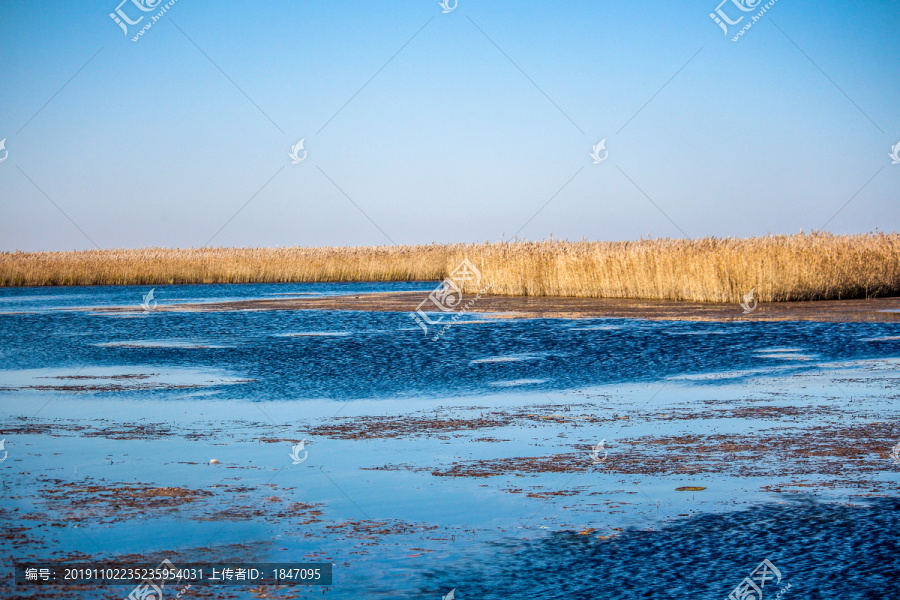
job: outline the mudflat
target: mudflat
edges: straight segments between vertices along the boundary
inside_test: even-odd
[[[627,299],[483,295],[479,297],[469,293],[456,306],[457,311],[466,307],[465,312],[498,318],[632,318],[656,320],[726,321],[810,321],[833,322],[900,322],[900,297],[839,300],[760,303],[748,313],[739,304]],[[413,312],[428,298],[430,292],[410,291],[315,297],[306,296],[232,301],[159,305],[156,310],[169,311],[314,310],[333,310],[391,312]],[[437,312],[437,306],[427,302],[420,308],[427,312]],[[134,306],[103,310],[134,311]]]

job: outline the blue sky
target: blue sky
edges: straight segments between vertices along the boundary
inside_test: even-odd
[[[709,17],[718,2],[460,2],[445,15],[437,0],[327,3],[302,0],[260,2],[179,0],[134,43],[130,39],[156,11],[143,13],[129,0],[121,8],[131,18],[149,15],[125,35],[109,16],[118,0],[71,3],[4,1],[0,7],[0,136],[10,154],[0,165],[0,250],[56,250],[156,246],[315,246],[497,241],[514,237],[613,240],[653,237],[746,236],[824,228],[839,233],[900,230],[900,168],[887,156],[900,137],[900,3],[893,1],[859,3],[778,1],[735,43]],[[609,156],[602,164],[592,164],[591,147],[605,137]],[[288,152],[303,137],[307,156],[293,165]],[[721,9],[735,18],[743,13],[729,0]]]

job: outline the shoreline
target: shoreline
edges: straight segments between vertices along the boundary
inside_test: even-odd
[[[710,303],[658,300],[527,296],[483,295],[464,313],[491,318],[620,318],[727,322],[736,321],[898,322],[900,319],[900,297],[861,299],[760,303],[754,311],[745,314],[740,305],[732,303]],[[383,292],[338,296],[243,300],[235,301],[158,305],[154,311],[173,312],[271,311],[282,310],[321,310],[414,313],[431,292],[410,291],[406,292]],[[81,310],[112,312],[131,312],[141,309],[134,307],[112,307],[96,308],[86,307]],[[461,313],[452,311],[445,314],[450,317]]]

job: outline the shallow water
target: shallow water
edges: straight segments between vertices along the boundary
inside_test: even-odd
[[[235,377],[258,380],[239,389],[221,389],[220,396],[258,401],[317,398],[342,400],[402,396],[475,395],[487,392],[491,385],[518,384],[545,391],[608,383],[661,380],[672,375],[779,368],[801,371],[817,368],[809,361],[835,361],[900,355],[900,323],[710,323],[628,320],[541,320],[501,319],[455,324],[436,342],[423,335],[406,313],[376,313],[331,311],[143,312],[137,305],[141,297],[138,288],[96,288],[25,289],[0,290],[0,300],[25,311],[42,305],[40,312],[2,315],[0,369],[115,367],[123,365],[187,366],[225,369]],[[208,286],[173,286],[156,293],[158,298],[196,302],[253,297],[271,297],[287,287],[299,294],[309,285],[312,293],[359,293],[365,289],[385,290],[389,285],[354,286],[279,284],[266,285]],[[77,300],[77,306],[107,306],[132,303],[135,313],[59,310]],[[403,284],[401,290],[426,284]]]
[[[153,290],[153,301],[148,301],[148,306],[163,306],[176,303],[221,302],[255,299],[269,299],[314,296],[328,296],[352,294],[430,290],[435,286],[431,282],[387,283],[315,283],[168,285],[150,286],[83,286],[61,287],[25,287],[0,289],[0,314],[23,311],[44,311],[85,307],[131,306],[139,312],[145,295]]]
[[[892,534],[900,525],[900,502],[895,498],[870,501],[857,506],[825,505],[812,499],[796,499],[787,504],[759,506],[725,515],[704,515],[652,532],[632,532],[613,541],[596,540],[570,533],[553,534],[543,539],[495,544],[495,554],[489,565],[473,562],[450,573],[432,574],[435,587],[466,589],[467,597],[480,598],[617,599],[671,597],[724,598],[766,558],[777,568],[782,578],[773,577],[763,588],[764,597],[774,597],[779,591],[794,598],[823,599],[889,598],[895,596],[900,578],[900,546]]]
[[[778,567],[796,597],[879,597],[898,576],[895,532],[900,468],[888,456],[900,437],[896,394],[900,323],[710,322],[480,318],[454,324],[437,342],[424,335],[407,313],[311,311],[159,312],[138,307],[149,287],[0,289],[0,425],[9,457],[0,466],[4,489],[1,518],[9,559],[146,557],[147,561],[197,562],[211,556],[263,561],[327,560],[335,564],[335,585],[325,590],[330,597],[440,597],[456,587],[458,597],[655,597],[665,592],[723,598],[766,557]],[[432,283],[161,286],[154,293],[159,304],[433,288]],[[165,487],[198,490],[190,501],[168,505],[142,496],[140,491]],[[308,460],[292,465],[291,447],[305,439]],[[218,597],[255,597],[245,589],[214,590]],[[124,304],[135,309],[125,313],[107,310]]]

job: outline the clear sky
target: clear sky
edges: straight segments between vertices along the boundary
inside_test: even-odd
[[[766,5],[758,0],[727,0],[719,9],[731,20],[744,19],[724,33],[711,17],[719,0],[550,2],[461,0],[445,14],[437,0],[353,1],[272,0],[265,2],[178,0],[134,42],[132,38],[167,2],[142,12],[141,0],[72,2],[1,0],[0,10],[0,139],[6,138],[0,166],[0,250],[49,250],[157,246],[364,245],[495,241],[514,237],[614,240],[653,237],[746,236],[826,229],[838,233],[900,230],[900,166],[888,156],[900,136],[900,3],[777,0],[735,43],[731,38]],[[605,137],[606,160],[595,165],[589,153]],[[108,16],[118,8],[131,21],[126,33]],[[302,162],[292,165],[291,148],[303,138]]]

